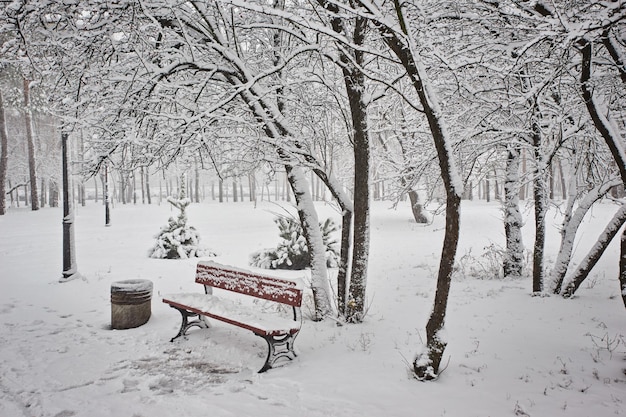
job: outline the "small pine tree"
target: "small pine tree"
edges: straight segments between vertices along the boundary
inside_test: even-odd
[[[191,200],[186,196],[185,185],[185,179],[182,175],[179,198],[168,197],[167,201],[181,211],[176,219],[170,217],[167,225],[162,227],[160,233],[156,236],[157,242],[150,251],[149,255],[153,258],[164,259],[184,259],[193,257],[210,256],[214,255],[200,246],[200,236],[194,227],[187,225],[187,221],[186,208],[191,204]]]
[[[300,270],[304,269],[310,266],[308,250],[300,222],[292,217],[279,216],[273,220],[278,225],[279,231],[279,235],[282,239],[277,248],[273,249],[266,249],[252,254],[250,260],[250,265],[257,267],[268,269],[277,269]],[[320,225],[323,236],[323,241],[326,247],[326,256],[327,266],[335,268],[338,264],[339,255],[336,248],[336,241],[332,239],[331,233],[339,229],[330,218]]]

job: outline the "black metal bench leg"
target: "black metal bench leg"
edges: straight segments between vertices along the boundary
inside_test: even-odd
[[[196,326],[202,328],[209,328],[209,326],[204,317],[204,316],[173,306],[170,306],[180,312],[182,317],[182,321],[180,329],[177,335],[173,337],[169,342],[172,342],[179,337],[185,335],[189,328]],[[196,320],[189,321],[189,317],[197,317]]]
[[[297,333],[292,335],[291,334],[279,336],[257,335],[266,340],[268,347],[268,354],[265,362],[262,368],[257,373],[262,373],[272,368],[277,359],[282,358],[286,358],[292,360],[297,356],[293,346]]]

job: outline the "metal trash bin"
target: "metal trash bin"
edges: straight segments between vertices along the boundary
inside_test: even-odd
[[[126,329],[138,327],[146,323],[149,319],[151,315],[151,302],[153,287],[153,283],[149,280],[135,279],[113,282],[111,288],[111,329]]]

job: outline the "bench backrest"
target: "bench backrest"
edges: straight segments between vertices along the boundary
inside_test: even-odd
[[[253,273],[253,272],[234,268],[212,262],[204,262],[202,261],[197,263],[196,282],[204,285],[235,292],[251,296],[262,299],[274,301],[295,307],[300,307],[302,303],[302,297],[304,285],[301,279],[285,279]]]

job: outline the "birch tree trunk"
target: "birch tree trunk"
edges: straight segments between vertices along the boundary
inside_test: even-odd
[[[520,166],[520,147],[517,145],[508,145],[507,149],[506,172],[504,187],[504,222],[506,241],[506,251],[503,262],[503,269],[504,277],[518,278],[521,277],[523,269],[524,249],[521,230],[523,223],[523,219],[519,208]]]

